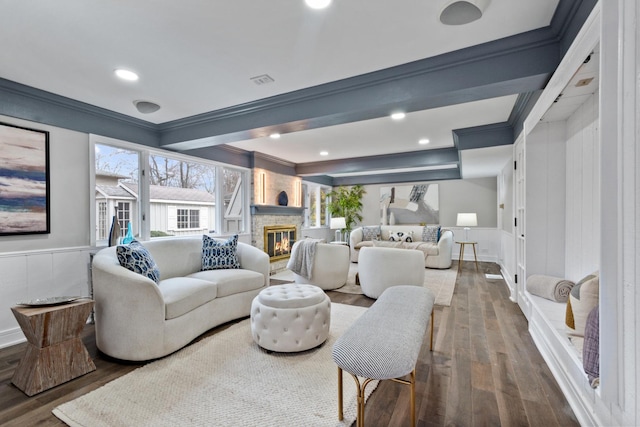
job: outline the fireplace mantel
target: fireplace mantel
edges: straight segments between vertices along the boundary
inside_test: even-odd
[[[294,207],[274,205],[251,205],[251,215],[298,215],[302,216],[304,212],[304,207]]]

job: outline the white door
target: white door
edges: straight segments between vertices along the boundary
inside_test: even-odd
[[[515,144],[514,150],[515,210],[515,222],[516,272],[516,294],[517,302],[524,314],[529,320],[530,310],[530,304],[525,292],[526,273],[525,256],[525,222],[526,218],[525,211],[525,144],[523,138],[519,138]]]

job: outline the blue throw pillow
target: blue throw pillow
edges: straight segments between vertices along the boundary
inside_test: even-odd
[[[240,267],[239,261],[237,255],[238,234],[233,236],[224,242],[222,242],[203,234],[202,264],[202,271],[220,269],[239,269]]]
[[[440,226],[436,225],[427,225],[423,227],[422,237],[422,241],[427,242],[438,243],[440,236]]]
[[[147,277],[152,280],[157,284],[160,280],[160,272],[157,265],[148,251],[141,243],[134,239],[132,242],[126,245],[120,245],[116,247],[116,252],[118,260],[121,266],[126,268],[129,270]]]

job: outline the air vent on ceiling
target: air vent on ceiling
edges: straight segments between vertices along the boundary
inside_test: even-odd
[[[271,83],[275,81],[272,77],[266,74],[265,74],[249,78],[252,81],[257,85],[262,85]]]

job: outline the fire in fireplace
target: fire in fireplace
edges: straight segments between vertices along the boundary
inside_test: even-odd
[[[288,258],[290,257],[291,249],[296,240],[296,225],[280,225],[276,226],[264,226],[264,250],[269,256],[271,261]]]

